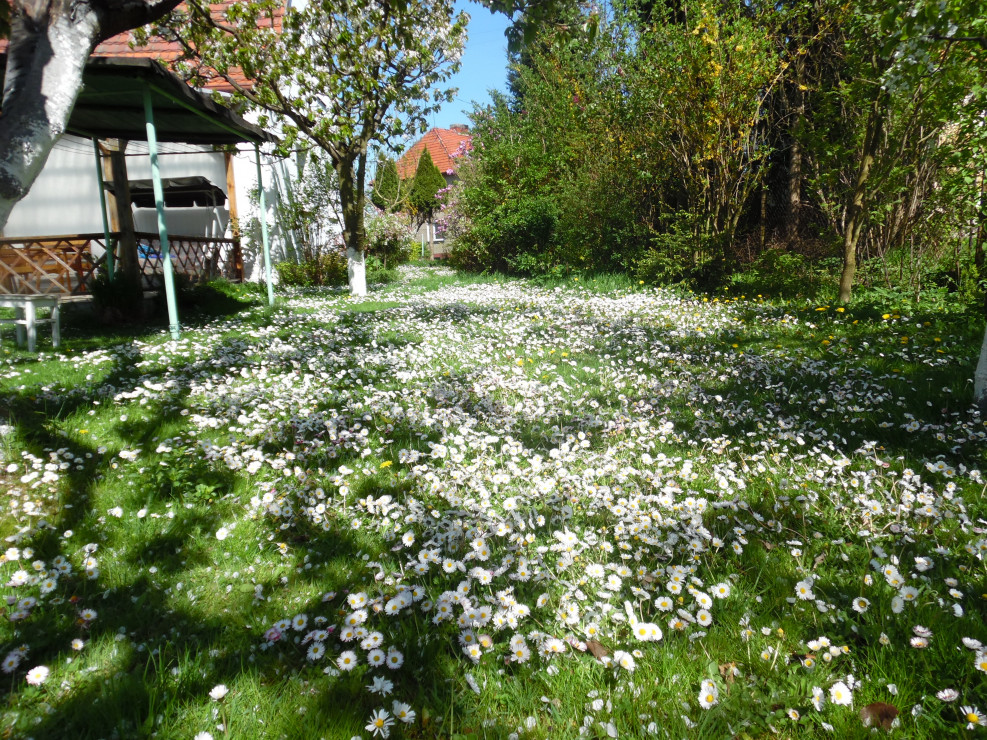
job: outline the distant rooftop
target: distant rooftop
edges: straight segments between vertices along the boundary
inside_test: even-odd
[[[471,137],[467,126],[457,124],[448,129],[434,128],[429,131],[396,161],[396,165],[399,178],[409,179],[414,177],[422,153],[426,148],[438,170],[444,174],[454,174],[459,167],[460,154],[470,149]]]

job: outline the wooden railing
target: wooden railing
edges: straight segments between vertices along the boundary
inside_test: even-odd
[[[105,236],[101,233],[56,236],[0,238],[0,295],[86,294],[98,268],[105,264]],[[236,281],[243,280],[243,262],[239,239],[231,239],[185,236],[171,236],[169,240],[174,271],[195,282],[221,277]],[[151,233],[137,233],[139,269],[144,285],[151,288],[160,286],[163,274],[159,235]],[[104,251],[99,257],[92,256],[95,245]],[[119,234],[111,233],[110,238],[114,245],[118,244]]]
[[[173,269],[176,274],[184,275],[194,282],[222,277],[235,281],[243,281],[243,262],[239,239],[234,239],[169,235],[169,244]],[[163,277],[163,263],[161,256],[159,235],[153,233],[137,233],[139,268],[146,285],[157,287]]]
[[[9,238],[0,239],[0,294],[11,295],[77,294],[86,292],[96,269],[103,263],[104,257],[93,258],[92,247],[94,242],[105,248],[103,233],[58,236]]]

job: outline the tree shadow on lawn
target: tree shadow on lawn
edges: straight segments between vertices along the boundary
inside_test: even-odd
[[[372,676],[365,666],[331,679],[322,672],[329,660],[309,664],[297,640],[303,633],[292,633],[265,651],[261,649],[265,627],[276,621],[270,613],[266,621],[258,613],[253,623],[240,624],[240,615],[248,611],[249,595],[238,591],[227,597],[229,617],[185,604],[189,602],[155,587],[144,569],[138,577],[114,587],[109,597],[95,601],[100,616],[87,632],[68,621],[60,630],[55,624],[44,624],[48,642],[35,649],[52,662],[63,662],[70,652],[64,648],[72,636],[81,635],[89,642],[86,650],[118,640],[113,624],[133,626],[108,663],[102,665],[88,678],[78,677],[72,689],[45,697],[53,710],[30,729],[32,737],[74,738],[147,736],[153,729],[168,737],[188,737],[198,730],[209,729],[218,735],[208,691],[223,682],[232,689],[222,708],[230,737],[350,737],[361,734],[373,710],[391,701],[372,697],[366,689]],[[459,722],[468,724],[474,714],[467,696],[444,698],[459,674],[461,661],[444,654],[439,640],[421,650],[405,649],[406,666],[398,671],[381,671],[399,687],[395,696],[419,708],[432,706],[431,729],[422,736],[432,736],[439,716],[452,712]],[[297,605],[299,613],[330,615],[343,604],[343,594],[327,604],[316,598]],[[335,542],[336,557],[351,560],[357,552],[352,543]],[[319,587],[345,590],[348,581],[319,578]],[[329,655],[335,657],[349,645],[330,642]],[[257,704],[284,703],[274,711]],[[291,564],[300,569],[300,557]],[[276,582],[264,583],[273,590]],[[124,566],[137,569],[136,562]],[[91,584],[96,592],[102,584]],[[444,705],[451,699],[457,706]]]
[[[317,596],[292,605],[292,613],[275,612],[267,605],[255,606],[250,586],[222,595],[219,588],[193,602],[172,587],[164,590],[156,579],[197,569],[210,562],[218,572],[223,563],[211,560],[198,540],[202,532],[213,532],[220,521],[217,512],[183,514],[170,533],[149,539],[146,548],[106,567],[115,574],[129,574],[126,579],[100,577],[96,582],[77,581],[71,590],[80,598],[68,611],[96,607],[99,617],[87,627],[65,612],[50,608],[31,627],[45,638],[32,641],[32,661],[59,665],[70,657],[84,661],[85,653],[74,656],[67,646],[74,637],[86,639],[88,650],[100,649],[109,659],[73,676],[72,689],[45,690],[43,698],[51,709],[46,713],[35,703],[40,720],[29,729],[33,738],[145,737],[155,730],[167,737],[186,737],[206,728],[219,735],[208,694],[214,685],[225,683],[233,692],[223,703],[220,721],[226,720],[230,737],[350,737],[361,734],[373,710],[397,698],[419,709],[420,719],[407,737],[447,736],[441,717],[455,717],[454,726],[478,728],[483,720],[470,693],[455,693],[464,661],[448,648],[456,643],[450,628],[425,644],[402,644],[406,665],[398,671],[377,671],[396,682],[397,692],[385,701],[367,692],[372,673],[365,666],[331,679],[321,669],[351,645],[329,640],[329,654],[314,665],[305,659],[306,646],[297,642],[306,633],[287,631],[283,638],[264,651],[264,631],[279,619],[305,612],[312,630],[315,615],[324,615],[332,625],[347,608],[344,596],[360,582],[346,575],[366,547],[344,529],[310,542],[311,548],[294,548],[281,572],[319,588],[338,592],[329,602]],[[285,586],[275,574],[255,578],[269,596]],[[305,549],[325,559],[321,568],[305,569]],[[26,712],[37,700],[27,688],[16,700]],[[258,703],[269,704],[275,695],[284,708],[258,710]],[[422,708],[428,707],[433,717],[424,726]]]
[[[936,429],[915,433],[902,429],[908,422],[907,413],[932,426],[954,425],[959,419],[975,430],[981,427],[979,415],[972,409],[966,390],[972,367],[950,365],[934,367],[903,363],[892,384],[859,362],[832,358],[826,372],[808,362],[783,365],[780,358],[764,351],[759,341],[736,339],[733,330],[709,338],[675,338],[663,330],[649,327],[639,331],[640,341],[632,346],[601,337],[600,352],[622,353],[625,358],[644,357],[657,345],[676,358],[673,366],[662,365],[662,372],[652,363],[635,363],[634,371],[655,376],[651,392],[642,388],[627,394],[626,403],[616,399],[616,391],[593,394],[602,408],[647,408],[651,416],[669,419],[683,436],[732,437],[742,443],[749,431],[762,438],[780,417],[792,424],[789,435],[813,433],[815,441],[834,440],[849,455],[867,440],[885,456],[902,456],[920,465],[916,452],[928,457],[943,456],[947,462],[984,465],[983,444],[974,439],[939,439]],[[835,409],[835,400],[865,394],[867,384],[878,395],[885,392],[892,395],[856,412],[860,418],[852,420]],[[708,365],[712,345],[724,353],[724,373]],[[698,422],[694,409],[713,412],[733,406],[740,413],[709,416]],[[682,383],[673,384],[675,366],[691,366]],[[885,425],[868,416],[886,414]],[[582,354],[572,358],[591,360],[597,355]],[[954,388],[954,393],[942,393],[942,387]],[[823,405],[817,400],[829,396]]]
[[[986,578],[972,569],[962,575],[963,555],[953,558],[933,554],[936,568],[924,575],[911,574],[910,585],[931,589],[897,615],[890,611],[891,596],[898,594],[871,565],[877,543],[894,551],[901,560],[901,570],[908,574],[913,556],[931,554],[933,546],[946,543],[960,526],[947,518],[940,523],[941,532],[926,531],[918,519],[905,520],[918,531],[889,540],[886,526],[874,525],[864,517],[848,521],[788,496],[768,491],[760,496],[747,496],[753,528],[744,534],[750,540],[739,556],[728,549],[704,553],[708,572],[729,576],[732,589],[748,597],[722,602],[727,611],[717,613],[711,635],[725,626],[731,633],[742,618],[750,617],[751,599],[757,598],[756,618],[749,624],[756,634],[750,644],[728,640],[736,654],[724,654],[719,660],[736,662],[769,682],[778,679],[766,663],[751,655],[767,645],[786,645],[780,660],[796,664],[808,652],[805,643],[825,635],[836,645],[849,645],[849,657],[836,659],[879,671],[879,664],[888,664],[887,678],[897,678],[904,694],[914,700],[941,690],[945,676],[956,682],[959,636],[987,640],[987,608],[980,599],[965,600],[966,618],[960,623],[940,596],[946,597],[942,579],[949,574],[963,578],[963,590],[976,595],[984,591]],[[835,610],[821,614],[812,598],[804,601],[795,599],[796,583],[806,577],[807,569],[813,579],[814,598],[835,605]],[[936,637],[928,651],[908,648],[916,624],[929,625]],[[865,594],[871,602],[869,609],[860,614],[852,605],[853,598]],[[709,514],[706,523],[713,532],[727,538],[726,527]],[[861,592],[862,574],[872,573],[875,583]],[[759,635],[765,625],[772,626],[768,640],[761,640]],[[880,692],[884,685],[878,681],[864,691]],[[873,531],[872,538],[857,533],[861,530]],[[882,633],[891,639],[889,645],[882,643]],[[799,555],[789,552],[798,543]]]
[[[122,737],[149,734],[162,713],[157,729],[164,736],[187,736],[202,728],[217,731],[210,712],[216,707],[229,724],[231,737],[310,736],[348,737],[362,732],[372,710],[391,701],[371,698],[365,688],[370,679],[366,673],[345,674],[335,681],[320,672],[327,660],[309,666],[299,645],[286,639],[262,652],[263,631],[277,620],[297,613],[324,614],[331,625],[339,619],[346,590],[367,582],[349,571],[368,547],[341,521],[330,534],[304,531],[285,557],[283,573],[291,580],[339,595],[325,603],[315,594],[292,606],[292,614],[274,610],[273,604],[254,608],[252,587],[236,588],[229,594],[210,594],[217,604],[226,601],[231,616],[204,612],[188,601],[155,587],[149,568],[154,566],[163,577],[206,566],[208,553],[202,542],[221,522],[222,502],[213,508],[178,511],[173,529],[153,536],[141,551],[128,551],[107,569],[109,576],[95,582],[77,581],[82,601],[71,608],[96,607],[101,616],[87,629],[65,610],[42,614],[47,640],[36,648],[31,661],[61,663],[72,654],[66,645],[73,636],[83,635],[92,646],[116,640],[116,626],[140,625],[120,644],[117,658],[79,687],[45,696],[53,710],[30,733],[36,737],[100,737],[115,733]],[[427,642],[404,645],[405,667],[391,676],[400,690],[394,696],[418,708],[431,706],[432,724],[415,724],[406,735],[412,737],[446,736],[455,730],[479,728],[485,717],[471,693],[455,693],[466,663],[456,649],[454,630],[436,630],[420,616],[422,633],[433,637]],[[102,464],[95,455],[85,471],[69,473],[71,509],[63,510],[53,531],[78,526],[87,515],[94,475]],[[47,418],[34,421],[29,436],[37,451],[69,445],[77,454],[96,453],[92,446],[64,440],[50,431],[49,422],[82,408],[93,399],[80,397]],[[124,425],[122,432],[146,442],[178,419],[178,408],[153,410],[150,421]],[[713,396],[750,397],[750,376],[692,389],[703,403],[713,403]],[[500,429],[507,411],[492,400],[477,399],[469,409],[483,426]],[[541,429],[523,440],[533,448],[547,451],[558,442]],[[209,701],[207,692],[216,683],[227,683],[234,690],[221,706]],[[254,574],[268,595],[282,586],[276,574]],[[285,705],[274,717],[253,707],[271,702],[273,694]],[[306,570],[304,554],[314,554],[333,566]],[[685,426],[689,420],[669,407],[653,412]],[[38,545],[39,556],[49,559],[58,537]],[[121,386],[134,388],[139,380],[124,373],[117,379]],[[737,433],[721,419],[709,432]],[[808,416],[802,404],[791,402],[790,414]],[[606,394],[600,395],[612,411],[623,405]],[[38,411],[25,393],[17,407]],[[333,458],[334,464],[356,463],[353,455]],[[248,625],[235,622],[243,612],[253,615]],[[30,705],[30,689],[16,698]],[[598,434],[591,442],[595,449],[605,444]],[[289,676],[298,668],[307,684]],[[330,656],[348,646],[332,643]],[[441,728],[436,717],[455,717]],[[201,727],[191,727],[189,717],[201,719]],[[649,399],[646,390],[629,401]],[[267,717],[268,725],[258,726],[257,717]],[[579,418],[563,419],[578,428]],[[507,730],[486,728],[495,736]],[[373,483],[358,494],[374,492]],[[409,441],[415,440],[415,430],[407,431]],[[308,712],[299,720],[301,706]]]
[[[480,318],[499,315],[503,313],[503,309],[466,303],[458,301],[440,305],[419,303],[412,301],[407,316],[428,323],[449,323],[474,320]]]
[[[868,441],[882,457],[901,457],[915,468],[939,455],[949,464],[985,465],[983,445],[974,438],[948,439],[936,429],[961,421],[978,430],[981,420],[969,403],[967,381],[973,365],[945,364],[935,367],[905,362],[891,378],[867,367],[867,357],[809,356],[816,346],[804,337],[794,344],[807,352],[787,360],[764,346],[763,340],[747,337],[730,325],[701,337],[675,337],[665,328],[643,325],[633,319],[610,321],[582,315],[578,320],[593,329],[597,351],[572,354],[572,363],[595,365],[605,353],[632,362],[634,371],[655,377],[654,386],[624,391],[626,399],[618,399],[616,390],[600,388],[590,394],[584,411],[533,422],[526,409],[516,414],[510,401],[473,391],[474,371],[468,368],[436,379],[433,404],[458,406],[476,418],[481,428],[506,429],[531,451],[546,455],[567,435],[588,432],[593,450],[612,441],[599,433],[600,421],[619,414],[671,421],[680,440],[669,444],[687,450],[686,439],[728,437],[740,448],[752,434],[756,444],[751,451],[764,452],[757,442],[770,435],[793,449],[807,444],[831,442],[848,456]],[[447,306],[414,308],[413,315],[435,322],[460,324],[501,312],[497,310],[458,302]],[[835,408],[841,398],[848,407],[870,392],[877,399],[850,415]],[[904,430],[910,415],[933,428],[915,432]],[[675,362],[670,366],[652,361],[656,348]],[[688,367],[681,384],[673,384],[677,367]],[[711,352],[716,354],[723,370],[710,367]],[[780,418],[786,422],[786,429],[778,427]],[[866,327],[856,330],[866,337]]]
[[[349,737],[362,732],[372,710],[391,703],[368,695],[366,670],[333,680],[320,672],[328,660],[310,666],[293,635],[263,652],[263,633],[271,624],[296,612],[325,615],[330,625],[338,620],[347,592],[368,580],[349,573],[368,547],[342,524],[331,533],[296,533],[289,541],[306,546],[290,547],[281,572],[291,581],[339,593],[327,603],[314,596],[292,607],[292,613],[275,612],[266,604],[255,609],[252,583],[223,594],[218,587],[195,603],[167,584],[208,567],[223,569],[224,562],[209,560],[226,505],[222,496],[236,485],[230,470],[219,480],[215,506],[175,507],[175,516],[164,530],[150,532],[137,548],[101,541],[100,513],[91,508],[97,480],[114,458],[100,455],[93,445],[60,436],[54,426],[95,400],[82,394],[52,411],[40,407],[27,390],[14,399],[26,446],[38,455],[63,447],[87,461],[84,471],[68,470],[61,507],[44,533],[31,543],[47,563],[68,544],[56,534],[67,529],[94,529],[102,575],[92,582],[80,574],[64,578],[59,587],[75,597],[67,602],[45,602],[18,630],[30,629],[31,663],[60,665],[70,658],[83,665],[86,653],[75,655],[68,646],[73,638],[87,639],[86,651],[100,650],[107,658],[73,676],[72,687],[33,689],[20,684],[16,693],[2,692],[25,713],[36,712],[37,722],[28,729],[32,737],[132,737],[157,731],[164,736],[187,736],[204,727],[216,731],[208,691],[219,682],[234,688],[222,711],[232,737]],[[390,676],[400,688],[397,697],[419,708],[430,707],[431,719],[412,728],[407,736],[430,737],[447,733],[441,717],[455,717],[454,726],[478,728],[481,721],[471,694],[453,694],[463,667],[453,635],[405,649],[405,668]],[[181,382],[169,398],[147,408],[147,418],[115,423],[118,432],[137,445],[152,442],[181,419]],[[259,570],[253,579],[269,595],[284,587],[280,577]],[[116,390],[136,387],[141,379],[123,371],[110,377]],[[283,697],[285,710],[256,713],[258,703],[270,704],[272,694]],[[307,569],[306,553],[325,560],[323,569]],[[78,616],[83,608],[95,608],[99,617],[87,624]],[[336,464],[359,463],[353,455],[335,458]],[[331,656],[350,646],[331,642]],[[428,620],[419,616],[421,631],[430,633]],[[263,727],[254,719],[267,718]],[[152,495],[161,502],[161,490]]]
[[[62,346],[57,351],[83,352],[105,348],[108,341],[117,340],[122,343],[137,339],[148,340],[159,336],[168,329],[168,318],[163,298],[154,302],[153,306],[143,319],[121,322],[108,322],[100,320],[93,311],[92,304],[85,305],[67,304],[62,308]],[[260,304],[260,299],[256,297],[236,298],[208,285],[196,285],[181,293],[179,306],[180,320],[184,330],[200,328],[210,321],[231,317]],[[33,357],[25,352],[24,359]]]

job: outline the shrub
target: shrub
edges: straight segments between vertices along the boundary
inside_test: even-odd
[[[749,294],[760,294],[788,298],[800,296],[815,296],[823,287],[824,282],[821,276],[804,256],[775,249],[767,249],[746,269],[731,276],[730,281],[732,285]]]
[[[489,256],[484,245],[470,236],[470,231],[458,236],[453,242],[448,258],[450,266],[454,268],[471,272],[482,272],[488,268],[490,264]]]
[[[93,299],[93,309],[102,320],[115,323],[133,320],[140,320],[144,317],[143,304],[143,285],[140,277],[131,278],[121,272],[117,272],[111,281],[105,272],[100,272],[91,282],[89,286]]]
[[[452,253],[453,264],[466,269],[489,268],[499,271],[531,275],[551,272],[557,265],[557,238],[558,212],[555,203],[550,198],[539,196],[527,196],[509,200],[493,209],[490,213],[475,219],[467,232],[458,239]]]
[[[368,258],[372,256],[380,260],[384,268],[405,263],[410,259],[413,243],[413,233],[405,218],[397,214],[375,209],[367,215],[365,223],[367,251]]]
[[[691,213],[678,213],[666,219],[665,230],[652,237],[652,245],[635,263],[635,272],[638,279],[650,283],[664,284],[681,283],[698,290],[710,290],[723,284],[728,267],[724,254],[725,235],[708,233]]]
[[[312,258],[303,259],[300,263],[286,262],[278,263],[275,267],[281,284],[290,287],[342,286],[347,284],[348,280],[346,257],[342,252],[332,250]]]
[[[385,264],[382,260],[371,254],[367,254],[365,262],[367,283],[389,283],[398,280],[398,273],[393,263],[389,266]]]

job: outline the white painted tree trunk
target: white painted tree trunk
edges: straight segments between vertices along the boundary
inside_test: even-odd
[[[365,253],[361,250],[355,250],[351,248],[347,248],[346,252],[347,256],[349,285],[350,287],[350,294],[354,296],[367,296],[367,289],[365,263]]]
[[[987,329],[984,336],[979,359],[974,378],[974,402],[979,407],[982,417],[987,418]]]
[[[42,33],[13,34],[9,50],[3,102],[3,115],[0,121],[0,139],[4,145],[0,149],[0,230],[5,225],[12,209],[27,193],[46,163],[49,154],[57,139],[64,133],[81,86],[83,69],[99,34],[99,24],[95,12],[80,10],[77,15],[53,17],[49,26]]]

